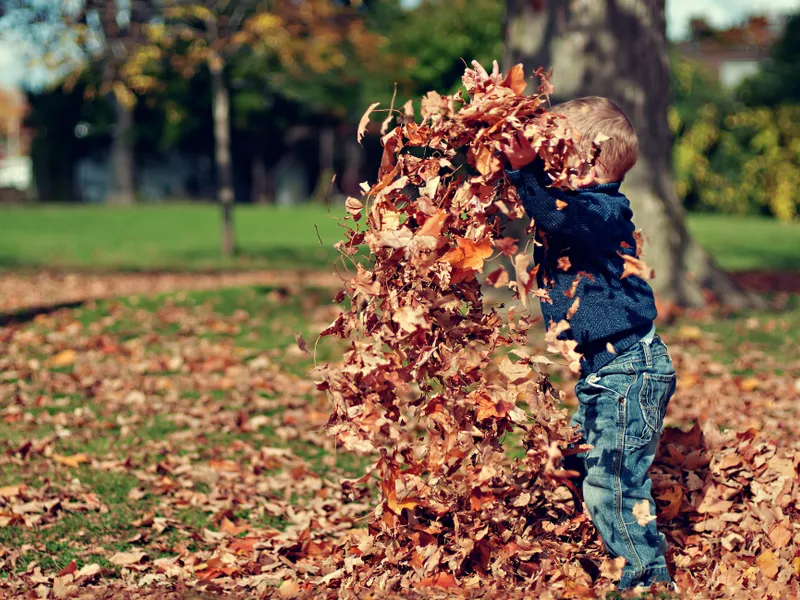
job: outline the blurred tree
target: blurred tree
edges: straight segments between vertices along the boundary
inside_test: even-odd
[[[405,79],[411,85],[404,90],[409,97],[418,97],[431,90],[447,93],[452,92],[460,85],[465,66],[475,59],[488,64],[503,53],[503,4],[494,0],[424,0],[413,10],[401,11],[393,16],[388,34],[392,51],[409,57],[404,69]]]
[[[624,186],[634,208],[638,224],[644,227],[649,241],[647,259],[658,275],[653,285],[664,301],[683,305],[704,305],[706,300],[705,290],[709,290],[724,303],[741,306],[755,301],[729,279],[691,237],[685,224],[684,210],[673,185],[671,166],[671,135],[667,118],[669,99],[669,62],[665,28],[665,0],[578,0],[568,3],[555,0],[506,0],[506,67],[522,61],[529,70],[541,65],[552,69],[557,101],[588,95],[606,96],[619,103],[632,120],[640,136],[640,160],[626,179]]]
[[[791,16],[787,21],[781,36],[771,49],[770,57],[758,73],[744,81],[741,85],[738,94],[742,101],[751,106],[774,106],[785,103],[800,103],[800,13]]]
[[[366,61],[374,50],[375,39],[366,29],[356,8],[330,0],[305,0],[301,2],[276,2],[265,0],[162,0],[164,18],[147,26],[147,43],[141,44],[122,68],[122,75],[138,93],[146,93],[164,87],[163,72],[167,65],[187,78],[193,78],[200,68],[210,73],[218,194],[223,216],[222,254],[231,255],[235,248],[232,224],[232,207],[234,199],[231,148],[231,65],[235,60],[252,53],[259,56],[266,72],[280,80],[284,72],[321,74],[347,65],[347,49],[356,49]]]
[[[137,99],[120,78],[120,67],[138,44],[143,41],[143,26],[155,16],[156,3],[143,0],[78,0],[74,2],[52,3],[39,0],[5,0],[5,17],[14,35],[26,37],[43,52],[44,62],[50,71],[62,73],[67,72],[66,86],[74,86],[85,70],[99,64],[102,77],[97,86],[91,85],[84,88],[88,100],[98,94],[105,97],[115,110],[116,118],[111,130],[111,151],[112,181],[110,199],[111,203],[128,205],[133,203],[135,194],[134,169],[134,106]]]
[[[673,64],[673,103],[669,110],[669,124],[675,136],[673,159],[677,191],[686,206],[699,210],[710,210],[741,214],[767,214],[787,221],[796,218],[800,210],[800,200],[796,192],[800,183],[800,106],[790,103],[774,106],[745,107],[733,100],[711,73],[704,72],[700,65],[692,61],[676,57]]]

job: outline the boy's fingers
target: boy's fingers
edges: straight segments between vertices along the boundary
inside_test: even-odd
[[[488,79],[489,76],[485,69],[477,60],[473,60],[471,64],[475,70],[482,79]]]

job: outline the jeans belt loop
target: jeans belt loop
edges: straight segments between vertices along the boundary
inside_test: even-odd
[[[645,363],[647,367],[651,367],[653,363],[652,350],[651,343],[646,342],[642,341],[642,346],[645,358]]]

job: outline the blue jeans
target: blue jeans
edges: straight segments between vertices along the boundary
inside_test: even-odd
[[[624,557],[626,561],[619,584],[620,589],[671,581],[665,558],[667,540],[657,529],[655,520],[648,520],[648,514],[655,517],[655,503],[651,495],[651,482],[647,472],[653,461],[668,403],[676,387],[676,375],[666,347],[657,335],[649,341],[642,340],[596,372],[582,377],[575,387],[580,406],[571,423],[580,426],[582,442],[594,446],[591,450],[571,457],[571,466],[582,472],[584,500],[591,518],[610,554]]]

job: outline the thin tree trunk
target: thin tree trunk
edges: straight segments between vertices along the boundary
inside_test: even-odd
[[[211,74],[215,155],[217,174],[217,195],[222,211],[222,255],[228,257],[234,255],[235,247],[232,220],[232,212],[234,199],[231,155],[230,146],[230,106],[229,91],[224,80],[224,64],[220,58],[215,56],[209,65]]]
[[[252,158],[251,167],[251,177],[252,181],[251,188],[251,202],[254,204],[266,204],[270,202],[268,194],[268,180],[267,173],[263,158],[260,152],[255,152]]]
[[[110,94],[116,114],[116,121],[112,137],[110,154],[111,172],[111,187],[109,197],[109,203],[116,205],[127,206],[133,205],[135,197],[134,162],[135,162],[133,142],[134,116],[134,108],[121,101],[113,94]]]
[[[342,178],[341,188],[344,194],[354,196],[358,196],[362,161],[362,149],[355,139],[355,136],[347,136],[345,143],[345,163],[344,172]]]
[[[706,289],[727,305],[742,306],[756,304],[757,299],[738,288],[692,238],[686,227],[684,210],[674,188],[671,169],[671,133],[668,126],[667,113],[670,98],[668,49],[665,30],[665,0],[586,0],[570,2],[558,0],[507,0],[505,67],[522,62],[528,72],[540,66],[553,69],[554,103],[576,97],[591,95],[606,96],[619,104],[632,120],[640,139],[640,161],[625,179],[623,189],[633,205],[637,227],[644,229],[646,261],[657,271],[654,287],[662,301],[688,306],[701,306],[707,302]]]
[[[320,203],[324,203],[328,201],[328,197],[331,192],[332,181],[335,173],[334,168],[335,138],[335,130],[330,126],[326,126],[320,129],[319,138],[319,153],[320,171],[316,187],[312,195],[313,201]]]

